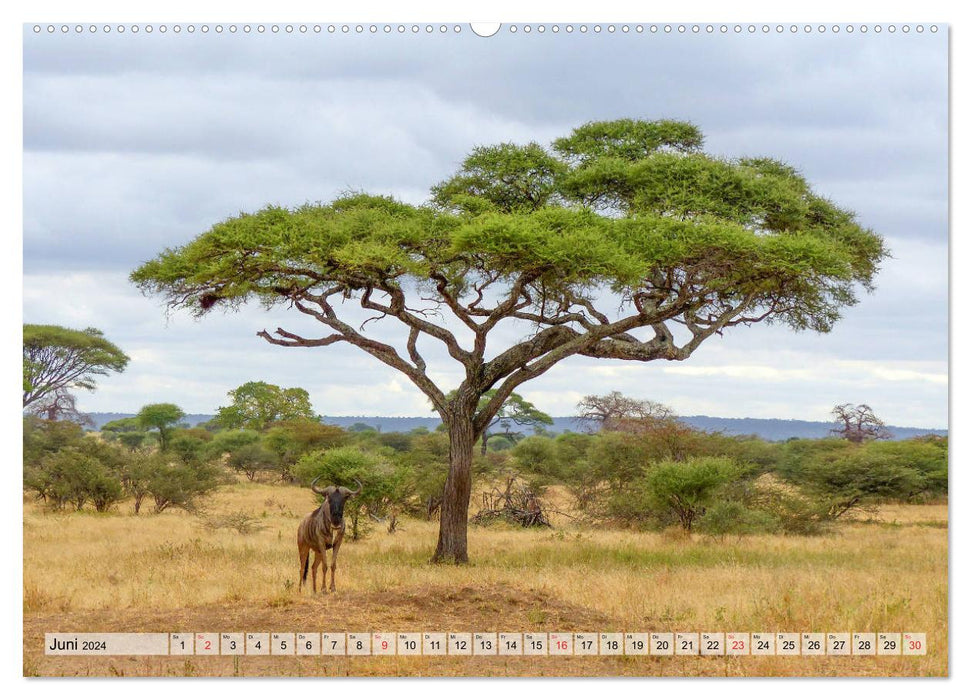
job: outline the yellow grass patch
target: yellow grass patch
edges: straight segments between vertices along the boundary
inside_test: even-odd
[[[470,529],[470,567],[435,566],[428,562],[437,538],[437,523],[406,519],[398,533],[389,535],[380,524],[361,542],[344,541],[337,573],[338,594],[316,597],[300,589],[295,534],[300,519],[315,506],[312,496],[304,487],[241,483],[221,489],[209,503],[209,514],[248,513],[264,528],[248,535],[204,528],[202,519],[180,511],[134,516],[128,503],[109,513],[49,513],[34,501],[24,501],[24,559],[25,673],[47,675],[233,675],[349,674],[528,675],[947,675],[947,506],[891,506],[821,537],[756,536],[726,539],[599,529],[566,524],[554,530]],[[588,658],[531,660],[487,659],[239,659],[67,659],[42,656],[41,643],[44,631],[238,631],[258,631],[508,631],[520,629],[578,631],[926,631],[929,655],[903,658],[746,658],[742,659]]]

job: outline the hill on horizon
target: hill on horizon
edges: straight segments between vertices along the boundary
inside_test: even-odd
[[[697,429],[712,432],[721,432],[728,435],[755,435],[769,441],[782,441],[792,438],[825,438],[834,426],[832,422],[783,419],[739,418],[727,418],[695,415],[691,416],[679,416],[680,420]],[[372,427],[380,432],[407,432],[420,426],[433,431],[441,422],[437,417],[406,416],[402,417],[374,416],[322,416],[323,422],[345,428],[361,423]],[[885,426],[893,434],[891,439],[898,440],[932,434],[947,435],[948,429],[930,429],[896,426]],[[584,425],[574,417],[553,417],[554,423],[550,430],[555,433],[572,432],[583,432]],[[89,413],[97,429],[109,421],[135,416],[134,413]],[[206,422],[213,418],[213,414],[187,414],[183,421],[191,426]]]

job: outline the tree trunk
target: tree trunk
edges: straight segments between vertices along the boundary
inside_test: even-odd
[[[490,435],[484,432],[481,441],[481,453],[483,456],[487,454],[487,443],[489,439]]]
[[[468,513],[471,491],[471,467],[475,437],[472,422],[472,408],[463,413],[456,412],[449,421],[450,452],[449,461],[449,471],[445,485],[441,511],[439,541],[432,561],[438,563],[468,563],[467,543]]]

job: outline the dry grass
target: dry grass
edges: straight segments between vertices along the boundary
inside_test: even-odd
[[[472,566],[444,567],[427,563],[438,531],[435,523],[406,520],[403,531],[390,536],[378,526],[366,541],[346,543],[341,552],[337,595],[312,597],[299,591],[295,535],[298,520],[313,507],[312,495],[302,488],[241,483],[221,490],[211,503],[210,514],[251,513],[265,529],[248,535],[205,528],[199,519],[181,512],[133,516],[126,504],[113,514],[50,514],[31,501],[24,505],[24,563],[25,673],[43,675],[293,675],[297,674],[426,675],[947,675],[947,506],[892,506],[820,538],[759,536],[721,540],[664,533],[595,530],[564,526],[555,530],[471,529]],[[882,658],[685,658],[460,659],[206,658],[181,659],[57,658],[42,656],[41,643],[45,631],[307,631],[552,630],[581,631],[927,631],[929,652],[926,657]]]

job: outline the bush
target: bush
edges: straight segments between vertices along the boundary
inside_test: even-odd
[[[861,448],[869,454],[887,457],[900,466],[914,470],[920,477],[919,488],[906,496],[907,501],[927,497],[932,498],[946,496],[948,492],[948,439],[937,436],[928,436],[893,442],[869,442]]]
[[[259,442],[254,442],[243,446],[230,453],[228,463],[231,468],[246,475],[248,480],[253,481],[260,471],[276,469],[279,465],[280,460],[277,454],[269,449]]]
[[[118,475],[96,457],[86,453],[78,447],[65,447],[42,458],[39,464],[25,468],[24,486],[34,491],[53,508],[59,510],[70,504],[79,512],[89,500],[99,512],[104,512],[122,498],[122,485]]]
[[[230,513],[221,515],[201,514],[200,519],[204,528],[211,531],[222,529],[231,529],[242,535],[248,535],[266,529],[265,525],[260,522],[259,518],[244,511],[235,511]]]
[[[328,449],[346,444],[349,438],[349,434],[339,427],[305,419],[293,419],[275,423],[263,437],[263,444],[278,456],[277,468],[281,471],[281,477],[286,481],[294,481],[293,467],[302,456],[312,451]]]
[[[44,456],[54,453],[63,448],[79,444],[84,438],[84,430],[79,424],[68,421],[51,421],[32,416],[26,416],[23,420],[23,461],[25,465],[37,465]]]
[[[240,429],[238,430],[226,430],[218,432],[213,435],[212,440],[207,443],[205,449],[207,459],[214,459],[222,457],[224,454],[232,452],[242,447],[260,441],[260,434],[253,430]]]
[[[134,514],[140,513],[141,507],[145,498],[151,495],[151,489],[156,473],[168,467],[168,459],[165,455],[155,452],[153,453],[139,453],[131,456],[122,467],[120,471],[120,478],[125,494],[134,499]]]
[[[350,538],[356,540],[366,534],[369,528],[365,515],[391,519],[389,530],[393,530],[397,515],[415,494],[415,483],[411,472],[405,465],[394,465],[384,462],[374,455],[353,447],[341,447],[307,454],[295,466],[295,476],[308,485],[315,478],[319,478],[321,485],[338,485],[356,489],[355,480],[361,482],[361,493],[345,502],[345,517],[350,521]]]
[[[698,518],[697,529],[701,532],[712,536],[745,535],[776,532],[780,527],[778,519],[768,512],[749,507],[738,501],[720,501],[706,507],[702,515]]]
[[[669,461],[661,463],[649,470],[644,483],[648,502],[659,510],[668,510],[674,513],[683,529],[690,531],[696,518],[712,503],[717,490],[739,475],[739,469],[731,460],[721,457],[705,457],[692,459],[682,462]]]
[[[171,507],[176,507],[191,511],[195,508],[198,499],[214,491],[221,484],[220,472],[214,467],[205,463],[198,466],[177,462],[154,463],[154,468],[147,476],[146,491],[154,500],[155,512],[159,513]]]
[[[834,520],[851,510],[884,500],[905,500],[925,489],[925,477],[915,469],[902,465],[895,454],[869,449],[865,446],[854,446],[848,452],[818,457],[809,462],[805,467],[802,478],[808,489],[819,497],[830,501],[829,514]]]

